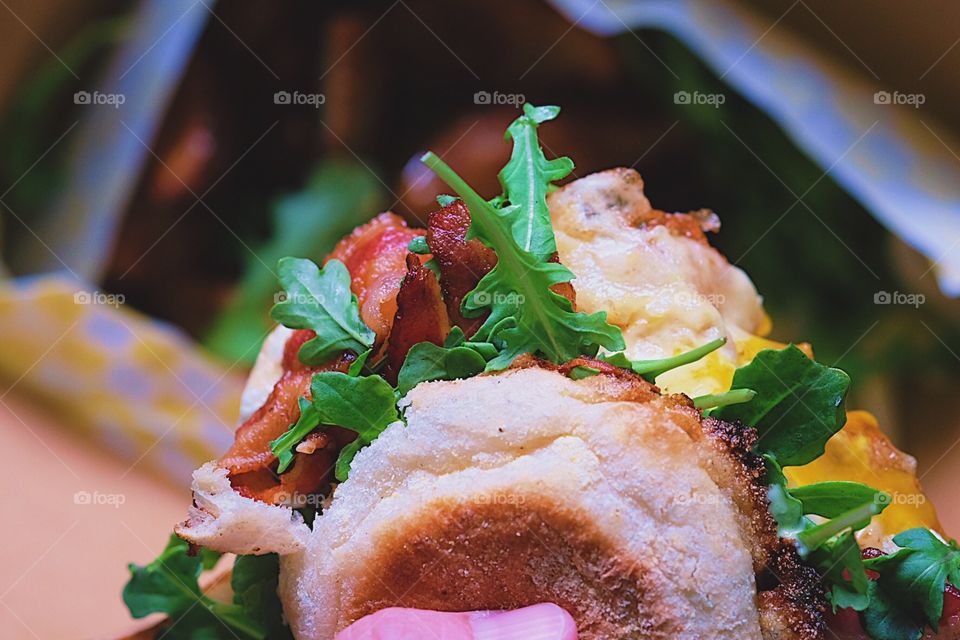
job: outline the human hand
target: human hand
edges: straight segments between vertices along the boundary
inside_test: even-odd
[[[334,640],[421,640],[425,638],[436,638],[442,640],[577,640],[576,625],[570,614],[560,607],[551,603],[543,603],[512,611],[484,611],[457,613],[432,611],[404,608],[388,608],[362,618],[339,633]]]

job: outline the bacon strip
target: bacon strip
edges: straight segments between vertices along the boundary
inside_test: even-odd
[[[407,270],[405,259],[409,242],[420,233],[409,228],[404,220],[395,214],[388,212],[381,214],[366,224],[359,227],[338,243],[326,260],[339,259],[344,263],[352,278],[351,288],[358,299],[362,320],[377,333],[377,345],[382,345],[390,331],[397,307],[396,298],[400,283]]]
[[[237,429],[234,443],[219,461],[220,466],[227,469],[232,476],[265,469],[277,461],[270,447],[270,442],[281,436],[300,417],[298,398],[309,395],[311,379],[314,373],[321,371],[346,371],[356,356],[343,355],[335,361],[323,367],[305,367],[285,371],[262,407]]]
[[[411,253],[406,257],[407,271],[397,296],[397,310],[387,346],[387,367],[384,372],[385,378],[394,385],[406,355],[412,346],[421,342],[431,342],[441,346],[450,329],[448,314],[441,292],[440,286],[434,273],[422,265],[418,256]]]
[[[427,243],[440,269],[440,285],[450,323],[462,329],[467,336],[471,336],[485,320],[485,316],[474,318],[465,318],[461,311],[462,300],[477,284],[481,278],[495,266],[497,259],[495,252],[476,239],[466,240],[466,235],[471,223],[469,211],[462,201],[458,200],[428,216]]]

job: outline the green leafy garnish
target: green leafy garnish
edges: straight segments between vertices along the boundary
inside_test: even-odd
[[[358,355],[354,361],[348,366],[348,375],[353,376],[359,376],[373,350],[369,349],[368,350]]]
[[[572,380],[579,380],[595,376],[600,374],[600,370],[596,368],[583,365],[579,365],[571,369],[568,375]]]
[[[823,545],[809,554],[807,560],[820,574],[825,585],[829,587],[828,599],[834,611],[839,608],[851,608],[860,611],[866,608],[870,602],[868,581],[861,554],[854,532],[850,530],[828,541]],[[844,570],[849,575],[849,579],[844,574]]]
[[[862,484],[850,482],[823,482],[789,489],[780,466],[772,455],[766,454],[769,509],[777,522],[779,535],[796,541],[797,550],[806,561],[817,569],[828,591],[827,598],[833,608],[850,607],[861,610],[867,607],[869,600],[867,578],[854,532],[870,523],[871,518],[882,511],[890,502],[887,494]],[[807,515],[816,515],[833,519],[818,525]],[[849,577],[844,575],[845,568]]]
[[[865,617],[868,632],[876,638],[890,637],[893,632],[903,633],[909,627],[902,638],[920,638],[924,621],[937,631],[943,611],[945,583],[960,584],[960,548],[954,540],[943,542],[927,528],[914,528],[896,535],[893,540],[900,548],[896,553],[864,561],[868,568],[878,571],[880,575],[873,590],[878,602],[878,610]]]
[[[828,588],[827,599],[835,610],[840,607],[852,607],[858,610],[864,609],[869,602],[867,578],[854,533],[865,526],[889,504],[889,495],[863,484],[851,482],[824,482],[790,488],[775,456],[767,451],[764,455],[767,471],[769,509],[778,525],[778,533],[782,537],[794,540],[800,556],[818,570],[824,585]],[[818,525],[808,515],[815,515],[832,519]],[[844,575],[845,568],[850,578]]]
[[[547,193],[553,188],[553,183],[568,176],[574,168],[573,161],[566,157],[547,160],[538,142],[537,126],[558,116],[560,109],[555,106],[537,107],[524,103],[523,114],[508,127],[506,138],[514,141],[511,158],[498,175],[503,191],[502,199],[506,204],[499,209],[498,215],[510,225],[511,234],[521,250],[531,254],[538,260],[546,262],[556,251],[556,244],[546,200]]]
[[[362,321],[356,296],[351,292],[349,274],[343,263],[337,260],[329,260],[322,270],[310,260],[287,257],[278,262],[278,277],[285,291],[285,298],[273,307],[270,315],[278,322],[292,329],[312,329],[318,335],[302,345],[299,352],[299,359],[307,364],[316,365],[324,364],[344,351],[349,350],[359,354],[371,348],[375,340],[375,333]]]
[[[873,640],[920,640],[923,634],[924,624],[924,614],[920,611],[905,607],[899,593],[890,593],[885,589],[881,588],[877,580],[870,580],[867,592],[869,600],[869,606],[861,612],[865,629]]]
[[[826,481],[792,488],[790,491],[792,496],[801,502],[805,513],[812,514],[828,518],[835,518],[850,510],[867,503],[875,502],[879,505],[885,505],[889,503],[889,496],[883,492],[863,484],[855,482],[841,481]]]
[[[731,389],[752,389],[758,394],[750,402],[724,407],[715,412],[714,416],[730,422],[738,421],[757,429],[759,436],[757,451],[772,454],[782,466],[802,465],[812,461],[824,453],[824,445],[846,422],[844,402],[850,379],[842,370],[827,367],[812,360],[793,344],[781,350],[765,350],[758,353],[751,363],[738,369],[733,378]]]
[[[589,314],[574,311],[569,300],[550,290],[550,286],[570,281],[574,276],[565,266],[543,260],[521,248],[520,243],[534,237],[542,238],[547,229],[553,235],[548,220],[544,221],[532,214],[526,218],[529,224],[547,226],[527,235],[514,236],[515,229],[506,225],[519,217],[515,212],[510,219],[505,219],[501,211],[482,198],[437,156],[428,152],[422,160],[462,197],[470,210],[472,219],[471,234],[496,252],[499,261],[464,299],[463,310],[468,317],[475,317],[488,310],[490,315],[472,338],[479,342],[489,342],[498,346],[501,353],[487,364],[487,370],[505,369],[518,355],[531,352],[558,364],[582,355],[595,356],[600,347],[615,351],[624,349],[623,338],[618,328],[607,323],[605,312]]]
[[[289,628],[284,622],[282,607],[277,591],[279,579],[279,558],[277,554],[265,554],[260,556],[242,555],[237,557],[232,568],[231,586],[234,593],[234,601],[266,630],[265,637],[275,640],[293,639]]]
[[[789,488],[781,467],[806,464],[823,454],[826,443],[846,422],[844,402],[850,378],[843,371],[826,367],[811,360],[792,344],[781,350],[765,350],[757,354],[751,363],[738,369],[733,376],[732,390],[751,389],[757,394],[747,402],[723,406],[710,413],[716,417],[757,429],[759,438],[754,450],[765,457],[767,472],[769,510],[777,522],[779,536],[794,540],[800,556],[817,569],[828,591],[827,599],[834,608],[849,607],[862,611],[870,604],[869,585],[854,532],[864,527],[889,504],[889,495],[868,486],[852,482],[824,482]],[[830,519],[818,524],[810,515]]]
[[[851,509],[824,523],[810,527],[796,534],[797,543],[801,556],[807,556],[810,552],[823,546],[827,541],[849,529],[858,530],[868,525],[872,517],[883,511],[887,503],[874,500],[870,500]]]
[[[295,447],[301,441],[320,424],[320,417],[312,402],[301,396],[298,400],[300,412],[297,422],[290,427],[288,431],[275,440],[271,441],[271,448],[279,461],[277,473],[284,473],[289,467],[293,460]]]
[[[766,465],[766,480],[768,487],[767,496],[770,503],[769,510],[778,524],[778,532],[781,537],[790,538],[807,526],[808,522],[804,517],[803,503],[793,497],[787,486],[787,481],[781,467],[773,456],[768,454],[764,455]]]
[[[336,425],[358,433],[358,438],[342,449],[337,459],[335,474],[338,481],[347,480],[352,459],[361,448],[371,443],[391,423],[400,419],[395,405],[396,399],[393,388],[380,376],[353,376],[338,372],[321,372],[313,375],[311,386],[311,399],[308,404],[301,398],[301,415],[299,421],[271,444],[271,449],[281,462],[290,465],[296,445],[319,425]]]
[[[751,401],[757,393],[750,389],[736,389],[718,394],[707,394],[693,398],[694,406],[701,411],[719,408],[733,404],[738,404]]]
[[[163,636],[171,638],[222,638],[261,639],[266,637],[266,630],[259,617],[254,615],[243,604],[219,602],[205,595],[199,587],[198,579],[202,571],[209,567],[216,554],[203,550],[195,556],[188,555],[188,543],[173,534],[164,550],[154,561],[145,566],[130,564],[131,578],[123,589],[123,599],[133,618],[141,618],[154,613],[162,613],[170,616],[171,624]]]
[[[629,360],[624,353],[604,354],[598,358],[620,367],[631,369],[649,382],[654,383],[657,377],[673,369],[698,361],[710,353],[718,349],[726,343],[726,338],[718,338],[703,345],[682,353],[662,359],[644,360]]]
[[[564,177],[573,169],[569,159],[546,160],[538,146],[537,127],[560,113],[558,107],[536,107],[525,104],[524,113],[509,127],[508,136],[515,143],[511,158],[499,175],[505,193],[490,203],[482,198],[436,155],[428,153],[421,159],[462,198],[470,210],[472,223],[467,237],[476,238],[497,253],[497,265],[481,279],[476,288],[465,297],[462,306],[466,317],[478,317],[489,310],[489,315],[472,339],[495,345],[501,353],[487,363],[487,370],[505,369],[520,353],[533,353],[557,363],[583,355],[594,356],[601,347],[615,351],[623,349],[624,343],[618,328],[607,323],[605,312],[590,314],[574,312],[570,301],[550,290],[551,286],[570,281],[574,276],[565,266],[547,261],[555,251],[556,246],[545,198],[554,181]]]
[[[408,251],[415,254],[422,255],[426,255],[431,253],[430,249],[426,241],[426,236],[417,236],[410,241],[408,245]],[[440,276],[440,272],[439,265],[436,258],[431,258],[422,265],[432,271],[438,279]]]
[[[453,326],[442,347],[428,342],[418,343],[411,348],[406,357],[398,376],[397,392],[402,396],[407,394],[413,387],[422,382],[440,380],[451,380],[467,378],[483,372],[488,360],[496,357],[498,352],[495,346],[490,344],[467,341],[463,332],[459,327]]]
[[[415,254],[424,255],[431,253],[428,244],[427,246],[426,236],[416,236],[408,243],[408,251]]]

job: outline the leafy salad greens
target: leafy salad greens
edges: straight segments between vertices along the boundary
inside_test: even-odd
[[[198,638],[232,638],[245,640],[293,638],[288,629],[282,622],[281,605],[277,594],[278,574],[278,557],[274,554],[259,556],[239,556],[233,566],[231,580],[234,597],[233,603],[220,602],[204,594],[199,586],[198,579],[202,571],[212,569],[219,559],[219,554],[204,549],[191,556],[188,543],[172,534],[168,545],[157,558],[146,566],[128,565],[132,577],[123,590],[123,598],[133,617],[140,618],[157,612],[167,614],[172,624],[163,630],[162,637],[172,640],[188,640]]]

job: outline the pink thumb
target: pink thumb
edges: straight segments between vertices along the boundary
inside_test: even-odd
[[[555,604],[544,603],[512,611],[484,611],[465,613],[451,613],[402,608],[388,608],[363,618],[338,634],[335,640],[420,640],[424,638],[439,638],[445,640],[577,640],[576,623],[565,610]]]

